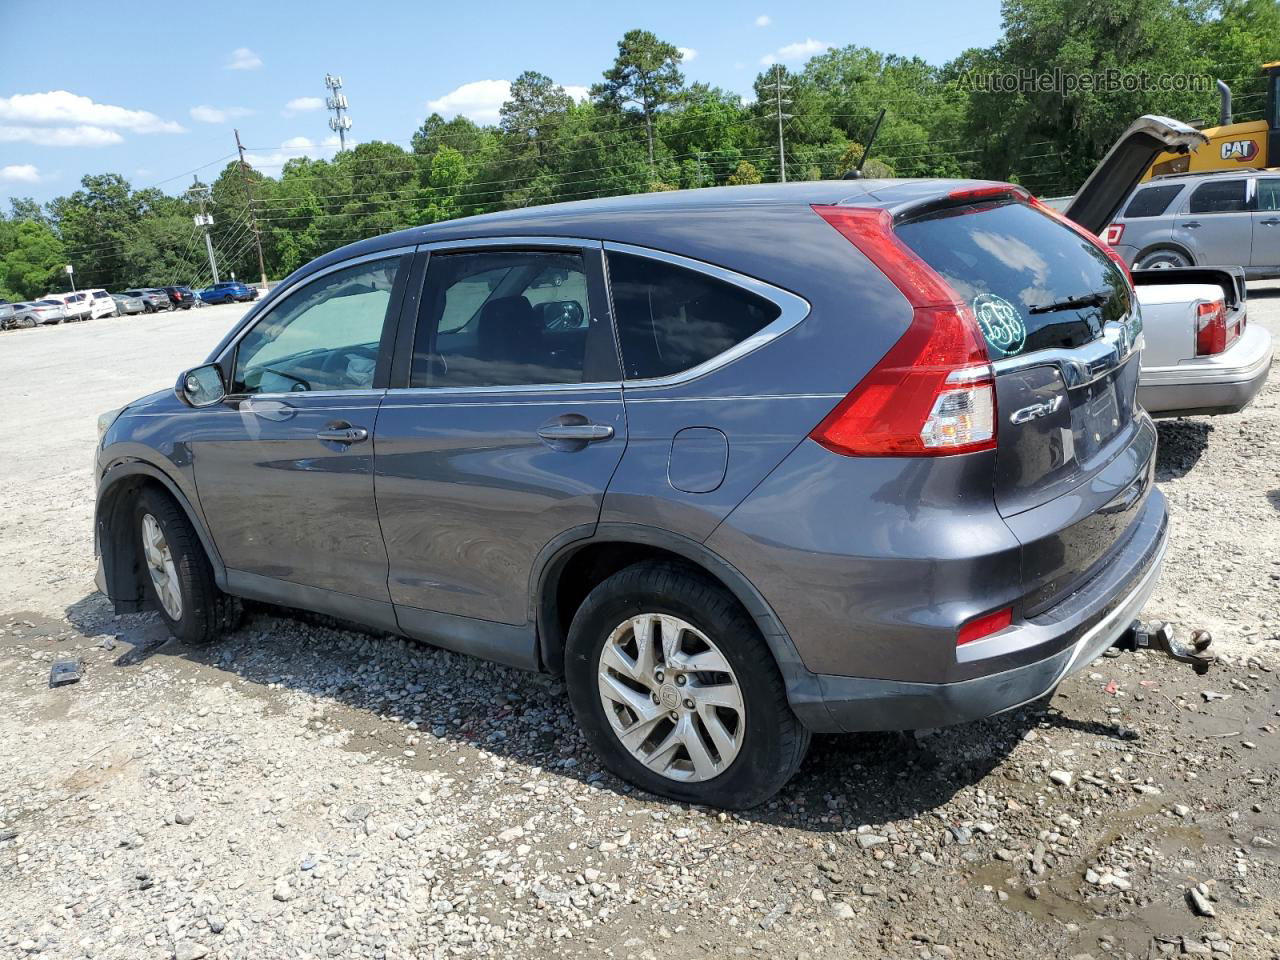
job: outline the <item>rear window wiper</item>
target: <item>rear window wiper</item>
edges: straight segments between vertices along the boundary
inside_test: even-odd
[[[1036,305],[1029,308],[1029,314],[1039,314],[1092,306],[1103,306],[1110,300],[1113,294],[1111,290],[1097,291],[1078,296],[1066,298],[1046,304]]]

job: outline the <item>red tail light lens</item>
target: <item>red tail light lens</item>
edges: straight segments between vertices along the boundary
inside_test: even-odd
[[[913,306],[913,319],[905,334],[812,432],[811,438],[836,453],[854,456],[911,456],[959,454],[996,447],[994,382],[985,343],[969,308],[962,303],[943,279],[893,234],[891,215],[882,209],[816,205],[812,208],[881,270]]]
[[[1057,219],[1098,247],[1104,253],[1116,264],[1132,288],[1133,282],[1128,264],[1120,254],[1109,245],[1110,241],[1105,242],[1090,231],[1051,208],[1035,197],[1030,197],[1029,202],[1046,214]],[[1118,243],[1119,234],[1115,239]],[[1110,226],[1106,232],[1111,231]]]
[[[1113,247],[1121,241],[1124,231],[1124,224],[1112,224],[1108,225],[1101,238],[1105,244]]]
[[[1005,608],[971,620],[960,627],[957,637],[957,646],[966,644],[998,632],[1010,626],[1012,622],[1012,608]]]
[[[1197,308],[1196,356],[1209,356],[1223,353],[1234,337],[1229,340],[1225,312],[1225,305],[1222,299],[1200,303]],[[1235,336],[1239,335],[1238,324],[1235,328]]]

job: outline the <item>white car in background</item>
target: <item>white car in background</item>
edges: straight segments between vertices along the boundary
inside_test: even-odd
[[[1247,324],[1245,273],[1238,265],[1135,270],[1131,274],[1142,315],[1144,343],[1139,376],[1138,402],[1154,417],[1225,414],[1242,410],[1265,385],[1272,358],[1272,340],[1267,330]],[[1052,199],[1053,209],[1107,242],[1104,234],[1161,149],[1184,153],[1208,142],[1205,134],[1170,118],[1148,115],[1135,120],[1072,197]]]
[[[1135,286],[1142,312],[1144,341],[1138,395],[1139,402],[1154,417],[1229,414],[1241,410],[1251,402],[1267,381],[1273,354],[1272,335],[1262,327],[1248,324],[1244,270],[1238,267],[1135,270]]]
[[[109,292],[100,288],[91,288],[83,291],[90,304],[90,318],[95,319],[114,316],[116,312],[116,305]]]
[[[56,301],[64,306],[65,322],[69,323],[91,319],[91,304],[89,298],[82,292],[75,293],[48,293],[41,299]]]

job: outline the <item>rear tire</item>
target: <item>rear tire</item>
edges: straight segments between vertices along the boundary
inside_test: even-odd
[[[1177,250],[1166,248],[1161,248],[1147,252],[1136,264],[1137,269],[1165,269],[1192,266],[1191,261],[1186,255]]]
[[[201,644],[210,642],[234,624],[239,608],[235,601],[218,590],[208,558],[189,519],[171,497],[155,489],[146,489],[139,497],[135,507],[133,528],[148,595],[173,636],[186,643]]]
[[[627,567],[594,587],[574,616],[566,644],[565,676],[575,717],[591,747],[611,771],[645,790],[683,802],[735,809],[751,808],[771,798],[793,777],[807,750],[811,735],[791,710],[776,662],[752,619],[728,591],[696,569],[674,563],[646,562]]]

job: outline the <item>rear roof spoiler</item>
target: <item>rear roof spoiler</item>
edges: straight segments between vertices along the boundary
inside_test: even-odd
[[[1153,115],[1144,115],[1134,122],[1116,142],[1080,188],[1063,212],[1065,216],[1096,234],[1101,234],[1112,221],[1123,203],[1140,181],[1161,152],[1187,153],[1209,141],[1205,134],[1177,120]]]

